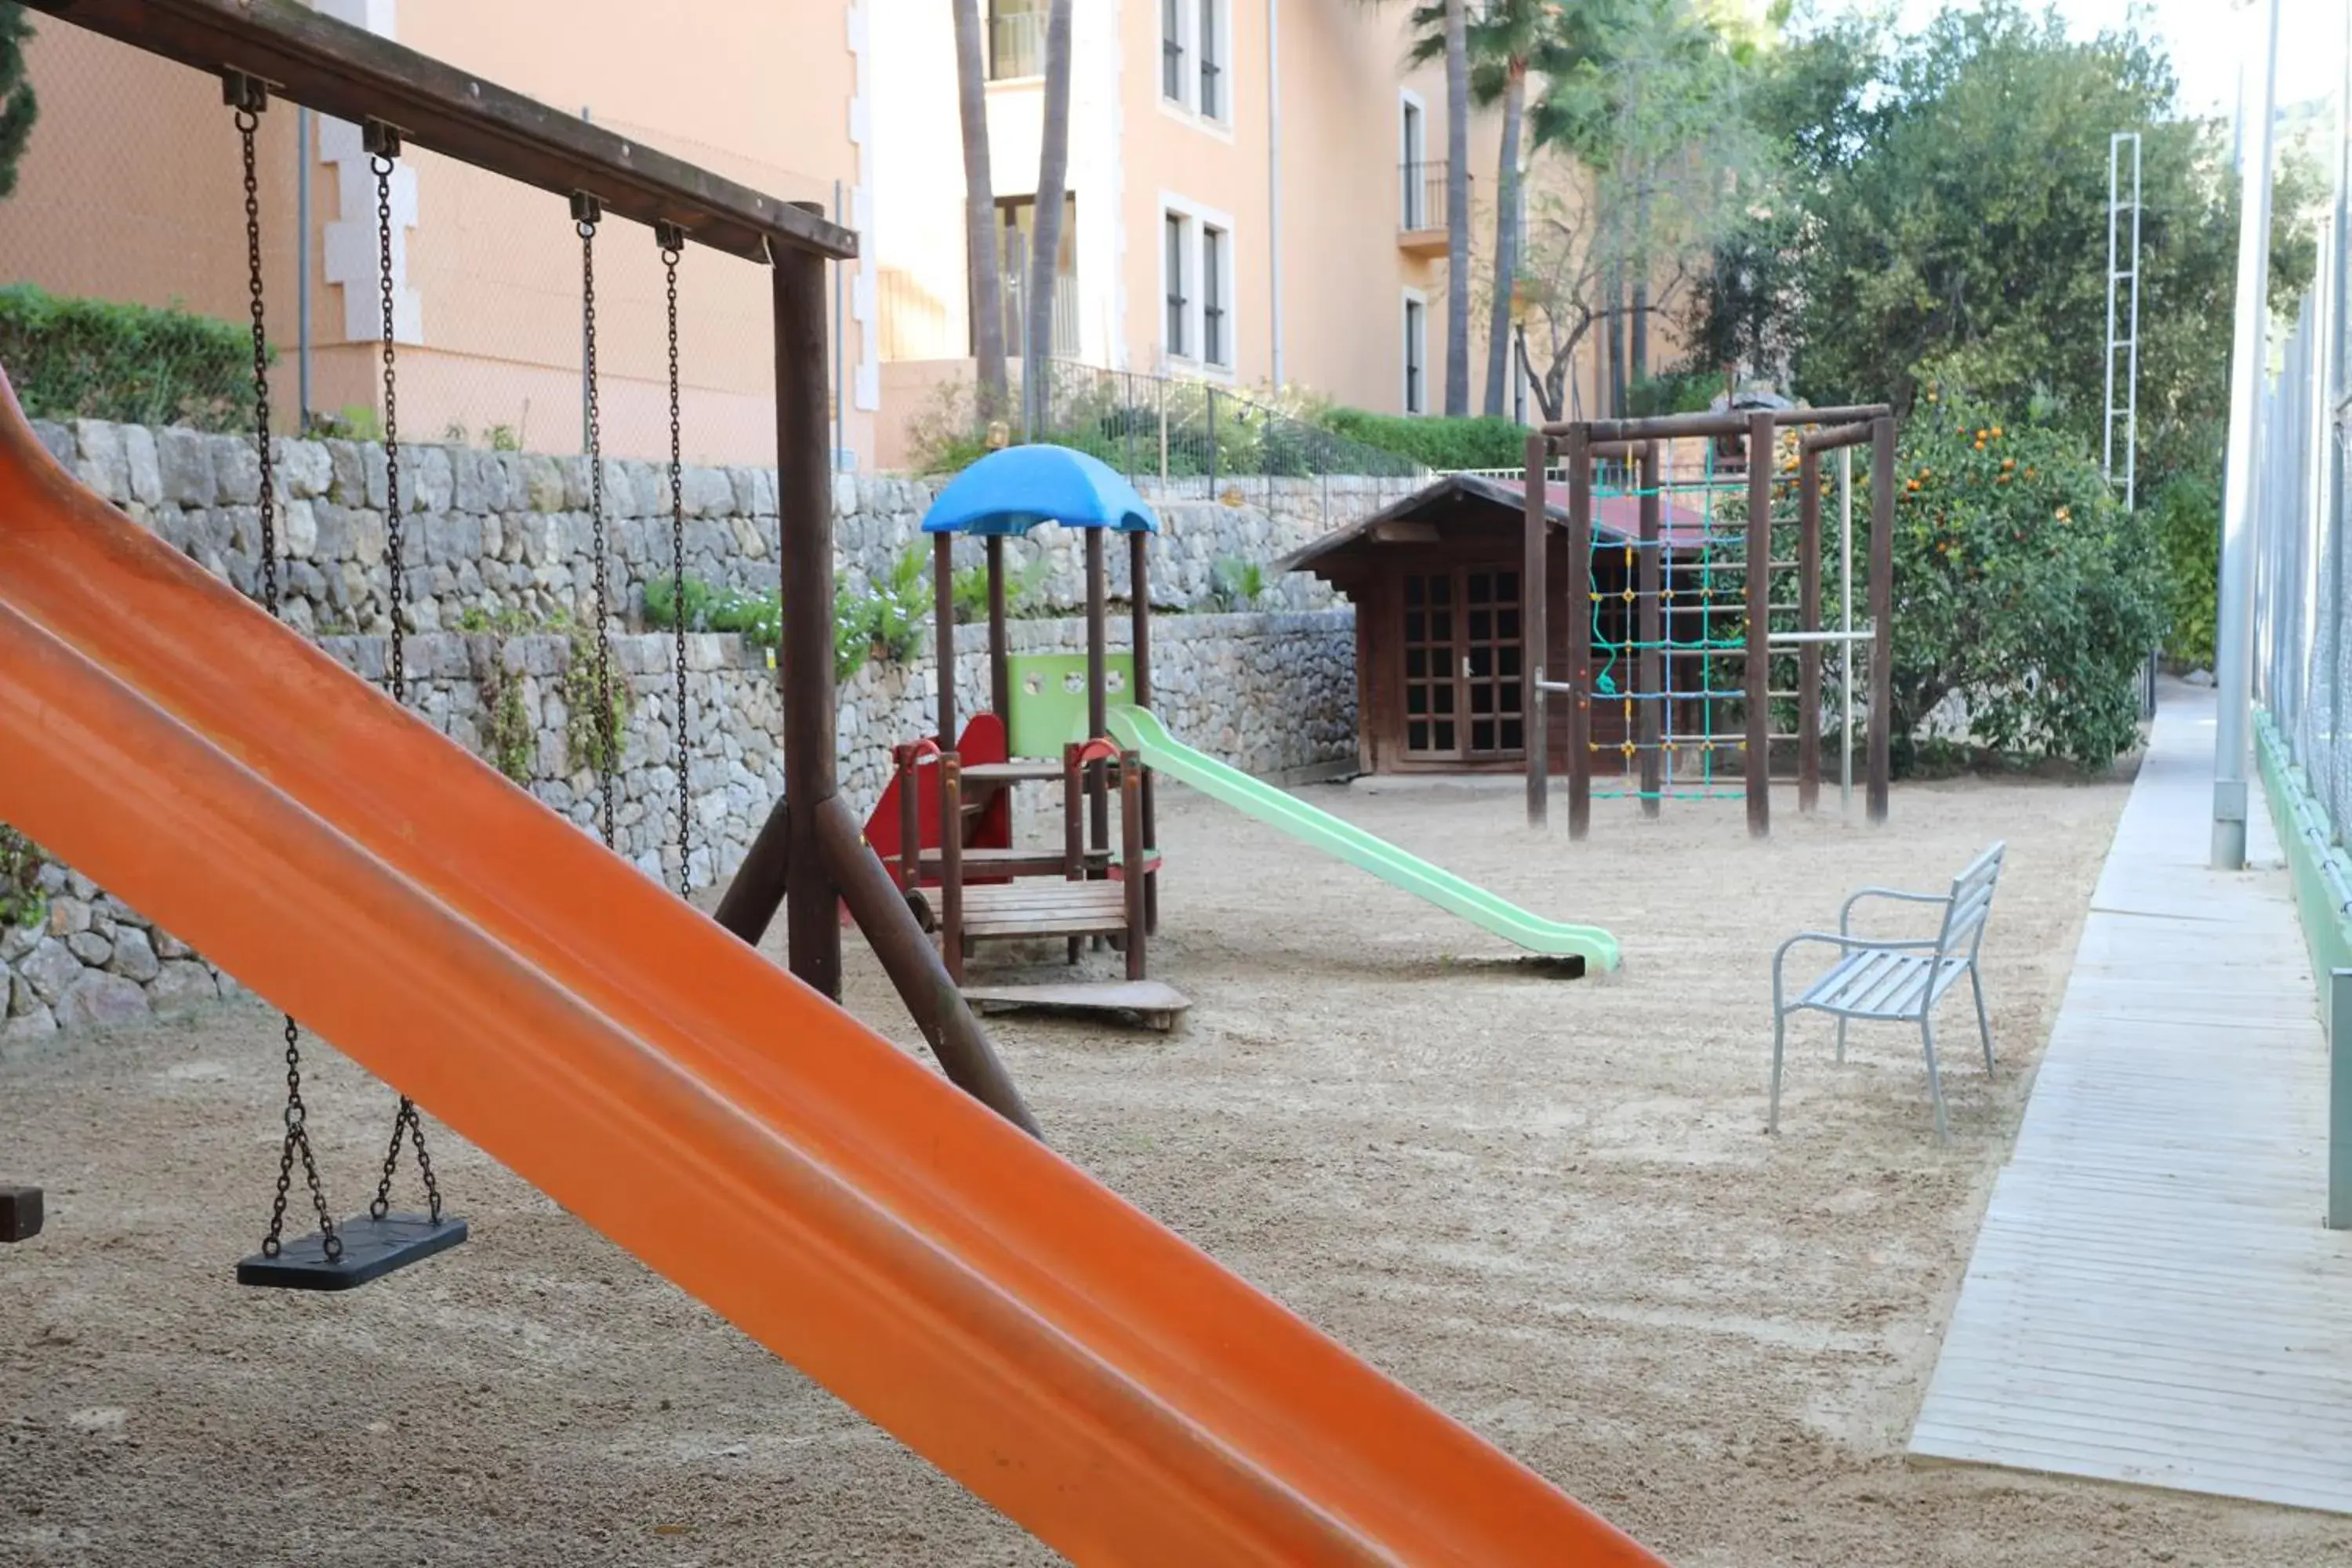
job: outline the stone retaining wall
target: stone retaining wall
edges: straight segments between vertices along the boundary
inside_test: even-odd
[[[589,467],[584,458],[432,445],[403,446],[403,552],[412,631],[457,630],[466,615],[581,619],[592,605],[594,578]],[[243,593],[257,594],[259,463],[249,438],[82,419],[68,425],[36,422],[41,438],[83,481]],[[389,628],[385,450],[374,442],[280,439],[275,442],[284,613],[290,624],[317,636],[380,633]],[[1276,580],[1271,563],[1321,531],[1326,490],[1380,482],[1276,480],[1271,515],[1264,491],[1165,500],[1150,566],[1154,604],[1189,610],[1213,605],[1215,563],[1229,559],[1258,564],[1266,577],[1265,609],[1307,610],[1339,602],[1311,576]],[[688,466],[682,480],[688,575],[716,585],[772,589],[777,571],[776,474],[767,468]],[[604,464],[607,542],[616,627],[642,626],[645,584],[670,573],[674,548],[666,467],[611,458]],[[937,481],[837,474],[834,480],[836,569],[853,592],[886,579],[895,561],[913,548]],[[1083,541],[1069,531],[1047,528],[1007,549],[1016,572],[1043,553],[1048,564],[1022,607],[1030,613],[1084,607]],[[1113,595],[1126,595],[1127,551],[1108,552]],[[977,542],[959,542],[960,561],[979,560]]]

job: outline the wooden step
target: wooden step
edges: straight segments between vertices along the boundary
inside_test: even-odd
[[[966,785],[980,784],[1001,786],[1027,782],[1052,782],[1060,780],[1066,775],[1061,763],[1038,760],[1015,760],[1011,762],[971,764],[961,769],[961,776]]]
[[[962,933],[969,940],[1027,937],[1117,935],[1128,930],[1124,884],[1112,880],[1076,881],[1039,879],[966,889],[963,899]]]
[[[1024,1009],[1097,1016],[1108,1015],[1118,1021],[1129,1020],[1165,1032],[1190,1005],[1188,998],[1161,982],[1145,980],[1116,982],[1069,982],[1032,984],[966,985],[961,993],[977,1010],[986,1013]]]

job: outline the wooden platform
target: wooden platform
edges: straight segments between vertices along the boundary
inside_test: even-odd
[[[1124,883],[1114,879],[1071,881],[1056,878],[1030,879],[966,888],[963,899],[963,935],[971,941],[1024,937],[1078,937],[1124,934],[1127,929]]]
[[[2000,1174],[1909,1447],[1916,1455],[2352,1512],[2352,1234],[2325,1230],[2326,1056],[2306,953],[2264,805],[2254,805],[2249,872],[2208,870],[2212,733],[2210,693],[2168,688],[2150,752],[2117,829],[2011,1162]]]
[[[1097,983],[1073,982],[1036,984],[966,985],[961,992],[978,1011],[988,1013],[1024,1009],[1130,1018],[1147,1026],[1166,1032],[1190,1005],[1189,999],[1164,983],[1148,980]]]

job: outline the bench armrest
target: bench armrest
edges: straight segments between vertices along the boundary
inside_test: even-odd
[[[1857,905],[1869,899],[1935,906],[1949,906],[1949,893],[1931,893],[1873,887],[1857,890],[1845,900],[1840,910],[1839,929],[1841,935],[1850,935],[1852,931],[1852,912]]]
[[[1879,939],[1862,937],[1842,932],[1801,931],[1785,940],[1775,951],[1772,964],[1774,1006],[1776,1014],[1780,1011],[1783,998],[1783,973],[1786,956],[1798,946],[1809,943],[1828,945],[1840,949],[1842,954],[1856,951],[1879,952],[1934,952],[1939,945],[1937,939]]]

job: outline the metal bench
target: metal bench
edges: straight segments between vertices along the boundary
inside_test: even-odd
[[[1847,1023],[1853,1019],[1916,1023],[1921,1032],[1938,1141],[1948,1142],[1948,1125],[1936,1054],[1933,1015],[1943,995],[1965,974],[1971,985],[1988,1074],[1993,1070],[1993,1050],[1978,961],[1983,929],[2005,852],[2005,843],[1996,843],[1973,860],[1944,895],[1869,887],[1853,894],[1841,908],[1838,933],[1804,931],[1781,943],[1773,959],[1774,1042],[1769,1130],[1776,1133],[1787,1018],[1793,1013],[1816,1010],[1837,1018],[1836,1059],[1843,1060]],[[1890,939],[1855,935],[1852,911],[1868,899],[1941,906],[1944,913],[1937,937]],[[1826,944],[1841,950],[1837,962],[1790,1001],[1784,984],[1785,962],[1790,952],[1803,944]]]

